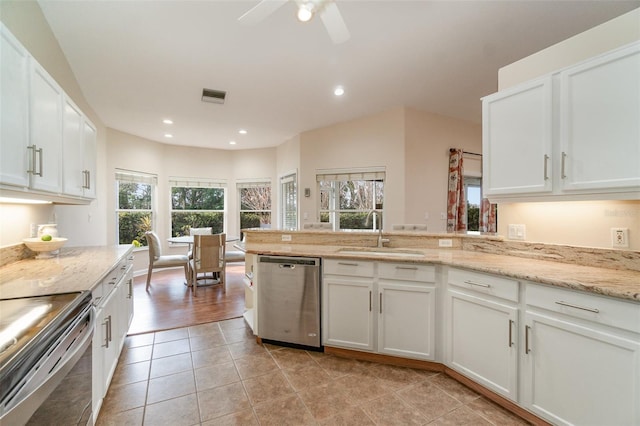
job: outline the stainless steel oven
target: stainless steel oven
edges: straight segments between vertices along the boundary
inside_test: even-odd
[[[93,424],[92,411],[91,350],[95,316],[91,301],[91,292],[85,292],[0,300],[0,424],[5,425],[22,425],[26,424],[49,425],[82,425]]]

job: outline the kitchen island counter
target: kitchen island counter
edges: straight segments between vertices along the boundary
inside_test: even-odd
[[[133,245],[117,245],[115,246],[78,247],[62,248],[57,256],[49,259],[27,259],[14,262],[0,268],[0,298],[5,299],[90,290],[99,282],[125,257],[133,251]]]

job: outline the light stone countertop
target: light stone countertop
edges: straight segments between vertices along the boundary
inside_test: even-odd
[[[363,254],[361,255],[344,254],[339,251],[343,247],[327,245],[299,244],[248,243],[246,247],[247,253],[272,255],[356,259],[374,261],[381,261],[438,264],[468,269],[476,271],[502,275],[520,280],[524,280],[619,298],[640,303],[640,272],[626,269],[611,269],[551,261],[457,249],[422,249],[411,246],[411,251],[422,252],[424,257],[406,257]]]
[[[0,298],[4,299],[11,298],[24,297],[90,290],[101,280],[107,276],[108,272],[116,266],[123,258],[131,253],[133,249],[133,245],[119,245],[108,247],[84,247],[62,248],[56,257],[49,259],[28,259],[14,262],[0,268]]]

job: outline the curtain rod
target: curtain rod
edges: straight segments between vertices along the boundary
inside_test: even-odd
[[[482,156],[482,154],[475,153],[471,152],[463,151],[462,150],[463,154],[479,156]],[[453,152],[457,150],[454,148],[450,148],[450,152]]]

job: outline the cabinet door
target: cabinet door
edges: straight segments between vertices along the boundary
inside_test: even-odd
[[[0,163],[0,183],[27,187],[29,183],[30,154],[27,148],[29,140],[29,53],[0,22]]]
[[[34,164],[32,164],[31,183],[32,188],[50,192],[60,193],[62,189],[61,157],[62,147],[62,128],[63,92],[57,84],[37,62],[31,60],[31,65],[30,144],[34,153]]]
[[[561,115],[562,189],[566,191],[590,189],[623,188],[640,190],[640,42],[634,46],[603,56],[567,70],[561,73]]]
[[[82,137],[83,145],[83,172],[84,178],[83,195],[87,198],[96,198],[96,170],[97,148],[97,132],[95,126],[85,117],[83,121],[83,133]]]
[[[525,317],[525,341],[523,357],[523,402],[528,409],[555,424],[604,425],[640,425],[640,344],[637,339],[624,338],[597,326],[593,328],[556,317],[527,310]]]
[[[378,285],[378,352],[409,358],[434,360],[435,304],[435,288],[430,286],[403,284],[380,281]]]
[[[324,345],[364,350],[374,350],[373,337],[373,281],[351,277],[329,276],[325,275],[323,281],[323,341]]]
[[[483,193],[488,196],[493,195],[540,193],[550,192],[552,188],[551,156],[552,152],[552,90],[551,77],[520,85],[516,88],[495,94],[483,99]]]
[[[63,161],[64,165],[63,170],[63,192],[70,195],[79,196],[83,195],[84,178],[83,157],[83,115],[79,108],[69,99],[65,97],[64,102],[63,129]]]
[[[516,335],[517,331],[517,308],[485,298],[450,289],[448,293],[448,329],[446,337],[447,353],[447,363],[450,367],[499,394],[515,401],[517,400],[517,374],[518,348]]]

